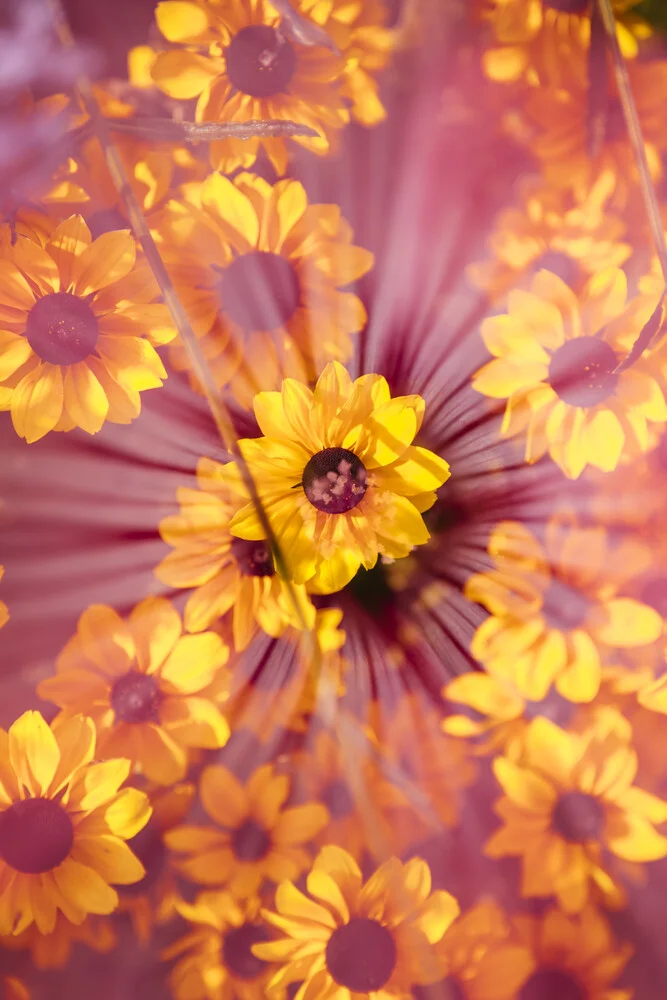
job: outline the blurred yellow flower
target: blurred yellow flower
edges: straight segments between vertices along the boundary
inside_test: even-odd
[[[16,950],[23,949],[29,950],[31,959],[37,969],[43,970],[64,968],[70,960],[75,945],[82,944],[101,954],[108,953],[117,946],[117,935],[111,921],[104,917],[89,915],[81,924],[73,924],[59,911],[53,931],[47,934],[41,933],[36,925],[32,924],[18,935],[9,935],[0,939],[0,946],[4,949]],[[115,886],[116,890],[122,892],[123,886]]]
[[[39,682],[39,696],[56,704],[68,715],[84,713],[95,721],[100,749],[109,756],[123,751],[138,771],[162,785],[181,780],[186,774],[189,748],[218,749],[229,739],[229,726],[217,706],[206,696],[205,690],[226,663],[230,651],[217,634],[183,635],[181,618],[171,604],[163,598],[149,597],[135,607],[126,622],[107,605],[91,605],[80,617],[77,631],[56,660],[56,675]]]

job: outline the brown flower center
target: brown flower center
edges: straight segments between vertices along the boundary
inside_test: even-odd
[[[245,923],[240,926],[232,928],[225,933],[222,944],[222,960],[227,969],[236,977],[245,980],[251,980],[259,977],[266,968],[266,963],[251,952],[252,946],[269,940],[269,936],[265,928],[249,923]]]
[[[548,626],[562,631],[569,631],[580,627],[585,621],[590,609],[590,602],[586,596],[570,585],[557,579],[553,579],[543,596],[542,613]]]
[[[575,979],[566,972],[559,969],[540,969],[531,975],[518,994],[518,1000],[586,1000],[587,994]]]
[[[225,51],[227,74],[232,85],[239,91],[254,97],[263,98],[286,92],[296,67],[296,55],[292,44],[272,27],[260,24],[247,26],[241,29],[234,37]]]
[[[344,513],[354,508],[362,499],[366,491],[367,472],[362,462],[352,452],[342,448],[327,448],[312,456],[304,470],[302,484],[307,497],[311,504],[321,511],[331,514]]]
[[[583,843],[587,841],[599,839],[602,829],[604,818],[604,810],[599,800],[588,794],[577,791],[572,791],[562,794],[555,806],[552,816],[552,829],[564,839],[571,843]]]
[[[326,963],[329,973],[338,984],[354,992],[365,993],[381,989],[389,980],[396,965],[397,953],[396,945],[390,931],[377,921],[368,918],[354,917],[347,923],[335,930],[328,941],[326,949]]]
[[[43,361],[56,365],[72,365],[84,360],[95,350],[99,332],[97,319],[90,305],[83,299],[68,292],[49,293],[37,300],[28,315],[26,325],[26,335],[31,347]]]
[[[241,826],[234,830],[231,840],[232,850],[239,861],[254,862],[260,860],[266,856],[271,846],[271,840],[266,830],[252,819],[248,819]]]
[[[253,541],[232,537],[231,551],[242,575],[262,577],[275,575],[275,570],[270,548],[267,541]]]
[[[136,671],[130,671],[118,678],[112,689],[110,701],[117,720],[128,723],[137,724],[158,720],[158,707],[160,700],[160,692],[153,677]]]
[[[24,874],[40,874],[56,868],[69,856],[74,840],[73,825],[69,815],[57,801],[43,798],[32,798],[15,803],[0,815],[0,857],[12,868]]]
[[[218,291],[221,307],[225,314],[246,333],[273,330],[285,325],[292,317],[301,302],[301,291],[298,277],[292,264],[281,255],[262,251],[255,251],[239,256],[221,272],[218,284]]]
[[[581,407],[593,407],[613,394],[616,388],[618,377],[615,371],[619,360],[616,354],[607,343],[594,337],[585,336],[564,342],[553,354],[549,369],[548,380],[554,390],[563,401],[571,405]]]

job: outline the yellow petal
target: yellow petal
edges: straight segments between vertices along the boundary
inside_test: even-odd
[[[183,745],[207,749],[217,749],[225,745],[230,735],[229,725],[217,706],[211,701],[202,697],[168,698],[161,708],[161,718],[164,725],[169,727],[169,732]]]
[[[27,313],[35,303],[35,296],[22,273],[12,261],[2,259],[0,263],[0,316],[10,318],[16,318],[16,313]]]
[[[117,793],[120,786],[126,779],[130,772],[130,760],[119,758],[92,764],[86,769],[84,777],[84,792],[80,804],[82,809],[90,811],[107,802]]]
[[[26,337],[5,331],[0,331],[0,382],[15,373],[28,359],[32,353],[32,349]]]
[[[196,635],[188,635],[181,637],[168,657],[161,671],[161,678],[169,684],[175,692],[191,695],[211,683],[218,669],[226,663],[229,655],[229,650],[216,633],[206,632]]]
[[[631,862],[645,862],[659,860],[667,855],[667,838],[658,833],[648,821],[639,816],[625,813],[614,822],[613,827],[607,829],[607,839],[610,850],[618,857]]]
[[[25,438],[29,444],[37,441],[54,428],[62,415],[64,398],[63,380],[60,367],[42,364],[24,376],[13,392],[11,403],[11,414],[14,427],[18,435]]]
[[[68,901],[85,913],[108,914],[114,911],[118,904],[118,896],[115,890],[110,887],[97,872],[86,866],[69,859],[53,870],[53,877],[59,890]]]
[[[446,461],[427,449],[410,444],[399,460],[389,465],[375,469],[373,473],[373,480],[380,488],[411,497],[436,490],[450,477],[450,467]]]
[[[85,297],[104,288],[129,274],[133,267],[136,259],[136,244],[130,230],[119,230],[102,234],[81,252],[76,259],[72,272],[73,290],[78,296]]]
[[[512,802],[523,809],[533,812],[543,812],[552,808],[556,799],[556,792],[550,784],[532,771],[520,767],[505,758],[499,757],[493,761],[494,774],[508,797]]]
[[[319,803],[307,804],[309,805],[291,807],[283,811],[272,831],[273,839],[277,844],[286,845],[299,844],[310,840],[323,830],[330,819],[328,809]]]
[[[244,787],[234,775],[224,767],[214,765],[206,768],[203,773],[200,782],[200,794],[202,803],[208,814],[222,826],[231,827],[236,827],[241,825],[248,816],[248,800]]]
[[[256,248],[259,235],[259,220],[252,201],[227,178],[218,173],[213,173],[203,183],[201,189],[201,202],[224,227],[232,231],[232,239],[239,250],[249,252]]]
[[[167,40],[175,43],[193,41],[207,32],[209,22],[206,10],[202,4],[180,0],[166,0],[157,4],[155,11],[155,18],[157,26]]]
[[[142,671],[150,673],[156,670],[162,665],[182,634],[182,626],[179,614],[167,599],[156,597],[149,597],[137,605],[130,614],[129,624],[135,643],[137,660]]]
[[[125,839],[131,839],[145,826],[150,818],[152,810],[148,796],[143,792],[133,788],[127,788],[120,791],[110,806],[105,810],[104,818],[112,833]]]
[[[60,759],[60,752],[55,736],[39,712],[35,711],[27,711],[9,728],[9,756],[11,764],[18,778],[34,797],[42,796],[48,789],[56,773]]]
[[[47,251],[57,264],[60,276],[60,291],[67,291],[71,289],[76,262],[77,258],[90,243],[92,239],[90,231],[81,215],[74,215],[57,226],[46,245]]]
[[[327,908],[309,899],[293,885],[288,882],[283,882],[278,886],[275,896],[275,904],[278,911],[283,915],[298,921],[304,920],[323,925],[335,929],[336,923]],[[315,887],[321,890],[325,887],[318,881]],[[308,889],[310,893],[311,875],[308,879]],[[317,876],[324,873],[310,873]],[[325,897],[324,902],[330,902]],[[323,898],[320,891],[319,898]]]
[[[548,368],[546,364],[535,362],[515,364],[505,359],[495,359],[478,370],[473,377],[472,388],[483,395],[500,399],[507,398],[520,389],[532,388],[541,382],[548,376]]]
[[[362,430],[354,444],[354,453],[363,461],[367,468],[389,465],[402,457],[416,435],[416,416],[414,410],[397,398],[375,409],[372,415],[364,424]]]
[[[194,53],[175,50],[158,53],[152,68],[152,77],[159,88],[170,97],[187,100],[197,97],[204,91],[220,72],[221,62]]]
[[[630,647],[646,645],[656,641],[662,633],[663,624],[660,615],[653,609],[631,598],[617,598],[607,602],[602,610],[604,617],[603,624],[595,628],[595,636],[601,641],[611,646]]]
[[[64,403],[66,412],[75,424],[90,434],[94,434],[100,430],[108,413],[109,403],[106,395],[100,383],[85,362],[70,366],[65,369],[64,383]]]
[[[610,410],[601,409],[593,415],[584,428],[583,434],[588,462],[603,471],[614,471],[622,454],[625,441],[625,433],[617,416]]]
[[[72,852],[74,860],[94,870],[108,883],[125,885],[140,881],[146,874],[144,867],[125,842],[113,836],[101,835],[97,836],[77,838]]]

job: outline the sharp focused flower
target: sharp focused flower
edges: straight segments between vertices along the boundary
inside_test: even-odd
[[[253,946],[254,954],[268,961],[280,962],[283,966],[268,983],[268,995],[279,995],[290,983],[301,982],[294,1000],[323,1000],[326,996],[347,1000],[369,997],[380,1000],[410,995],[411,984],[425,984],[437,980],[439,970],[430,947],[441,939],[459,912],[457,901],[446,891],[431,892],[431,876],[427,864],[417,857],[404,865],[394,857],[381,865],[365,883],[355,859],[340,847],[326,846],[320,851],[306,880],[307,896],[289,882],[279,884],[274,901],[277,912],[263,911],[265,919],[287,935],[283,939]]]
[[[92,605],[81,615],[77,632],[58,657],[55,676],[42,681],[39,686],[40,696],[55,703],[68,714],[84,713],[94,720],[98,733],[99,748],[109,755],[122,752],[150,779],[166,785],[184,778],[188,761],[188,748],[216,749],[224,745],[229,736],[229,726],[217,706],[206,695],[205,690],[227,661],[230,651],[217,634],[183,635],[180,616],[166,599],[149,597],[135,607],[126,622],[108,605]]]
[[[516,522],[503,522],[495,528],[489,540],[489,550],[496,568],[469,578],[464,589],[467,597],[484,605],[491,614],[478,628],[471,643],[471,652],[499,679],[507,677],[529,700],[541,701],[553,683],[560,695],[574,702],[589,702],[597,695],[601,678],[601,651],[653,643],[662,633],[662,619],[654,609],[632,598],[616,596],[623,584],[646,569],[647,549],[629,539],[612,546],[603,528],[584,528],[555,517],[548,525],[544,549],[528,528]]]
[[[70,430],[77,426],[91,434],[99,431],[105,420],[129,424],[140,412],[140,391],[160,386],[167,373],[148,336],[153,328],[164,343],[166,320],[165,306],[140,298],[132,300],[136,245],[129,231],[106,233],[94,240],[81,216],[73,216],[57,226],[43,247],[27,238],[18,237],[9,259],[0,255],[0,409],[10,409],[15,431],[31,443],[53,430]]]
[[[219,827],[180,826],[167,832],[164,840],[171,851],[186,856],[175,858],[173,867],[187,878],[204,885],[224,885],[237,898],[246,898],[255,895],[266,879],[274,882],[297,877],[312,860],[307,845],[326,825],[329,814],[323,805],[315,802],[293,807],[285,807],[290,790],[289,777],[275,772],[273,765],[259,766],[244,784],[227,768],[213,764],[203,771],[200,782],[200,796],[204,810]]]
[[[622,892],[604,859],[603,850],[624,861],[644,862],[657,860],[667,855],[667,839],[654,828],[667,820],[667,802],[632,784],[637,770],[637,753],[607,720],[583,734],[566,733],[546,719],[535,719],[526,736],[524,763],[520,766],[501,756],[494,759],[494,772],[506,795],[494,807],[505,824],[486,842],[485,853],[493,858],[516,856],[522,859],[521,893],[524,898],[555,895],[566,912],[579,912],[588,902],[595,887],[610,905],[622,904]]]
[[[254,945],[268,941],[276,934],[261,916],[259,898],[252,898],[240,904],[229,892],[206,891],[198,894],[194,904],[179,902],[178,913],[194,927],[187,934],[163,950],[162,958],[166,960],[177,959],[169,975],[169,981],[175,1000],[265,1000],[267,981],[275,971],[275,967],[254,955],[252,949]]]
[[[12,725],[8,733],[0,729],[0,934],[19,934],[34,922],[41,934],[53,933],[58,910],[73,923],[81,924],[88,913],[107,914],[117,908],[118,893],[111,885],[133,883],[144,877],[144,869],[125,842],[147,823],[151,810],[146,795],[134,788],[119,789],[130,773],[130,760],[116,758],[93,764],[96,748],[95,728],[92,720],[78,716],[68,719],[59,718],[49,727],[38,712],[26,712]]]
[[[607,269],[591,277],[579,297],[558,277],[543,269],[534,278],[529,291],[516,290],[509,293],[507,313],[487,318],[482,325],[482,338],[494,358],[475,373],[472,388],[489,397],[507,400],[502,429],[503,436],[525,435],[525,460],[532,464],[548,451],[568,477],[577,478],[588,464],[607,472],[614,469],[624,454],[649,450],[648,421],[663,424],[667,419],[667,405],[648,352],[628,369],[617,371],[653,310],[626,306],[627,280],[621,269]]]
[[[513,938],[530,957],[531,967],[525,975],[516,996],[521,1000],[620,1000],[631,1000],[636,995],[634,989],[614,989],[614,982],[623,971],[633,952],[632,946],[627,942],[618,943],[605,917],[595,907],[588,907],[576,916],[567,916],[555,909],[549,909],[543,917],[517,916],[513,919]],[[518,970],[517,952],[507,956],[506,975],[511,976]],[[496,1000],[496,994],[486,994],[478,1000]],[[505,1000],[505,994],[498,993],[498,1000]]]
[[[284,380],[282,392],[260,392],[254,400],[255,415],[264,437],[240,440],[239,446],[252,475],[291,577],[298,583],[309,582],[309,589],[331,594],[349,582],[361,565],[371,569],[380,554],[399,559],[430,537],[420,513],[435,503],[435,491],[449,476],[449,465],[437,455],[412,443],[423,419],[424,401],[417,395],[391,398],[386,380],[380,375],[365,375],[353,382],[344,366],[332,361],[320,376],[314,391],[291,379]],[[247,503],[233,518],[229,527],[233,534],[251,541],[263,539],[264,533],[253,503]],[[226,466],[230,483],[244,492],[235,463]]]
[[[366,310],[356,294],[339,289],[360,278],[372,268],[373,254],[352,242],[353,232],[336,205],[309,204],[303,185],[287,178],[273,185],[244,171],[232,181],[215,172],[199,186],[189,186],[182,200],[171,200],[155,224],[166,244],[165,261],[206,353],[214,363],[214,375],[222,386],[242,367],[235,379],[254,384],[254,392],[276,386],[275,376],[266,382],[266,355],[274,345],[284,345],[284,364],[297,366],[284,374],[296,374],[305,369],[313,379],[329,359],[346,360],[352,353],[351,335],[357,333],[366,323]],[[181,344],[172,349],[180,368]]]
[[[200,458],[197,468],[198,489],[180,488],[176,494],[181,507],[180,514],[162,519],[159,527],[162,538],[174,548],[156,568],[155,575],[164,583],[173,587],[195,587],[185,605],[184,622],[189,632],[201,632],[231,611],[233,643],[237,652],[245,649],[258,625],[274,638],[281,635],[290,624],[298,624],[285,583],[277,573],[268,543],[264,540],[249,541],[230,535],[229,524],[234,515],[246,502],[229,488],[222,477],[223,466],[213,460]],[[302,586],[294,589],[304,619],[311,628],[315,625],[315,611]]]
[[[315,137],[300,137],[293,140],[320,155],[326,155],[336,132],[349,122],[349,112],[337,82],[345,68],[346,60],[326,47],[297,44],[281,31],[281,18],[266,0],[246,0],[242,3],[215,3],[208,0],[177,2],[167,0],[156,5],[156,23],[167,41],[180,46],[158,54],[151,70],[156,85],[171,97],[179,99],[197,98],[196,120],[201,121],[239,121],[277,119],[293,120],[311,127],[319,134]],[[280,176],[287,168],[288,148],[281,138],[257,139],[243,141],[229,139],[211,143],[211,164],[224,173],[253,165],[260,148],[264,149]],[[309,4],[300,2],[296,5],[300,12]]]
[[[76,944],[83,944],[101,954],[110,952],[117,945],[117,935],[111,921],[104,917],[89,916],[80,924],[71,923],[62,913],[58,913],[53,931],[47,934],[41,933],[36,925],[32,924],[24,931],[17,935],[8,935],[0,940],[1,948],[11,950],[26,949],[30,951],[31,960],[36,968],[42,970],[64,968],[69,962]],[[115,886],[116,890],[122,892],[123,886]]]

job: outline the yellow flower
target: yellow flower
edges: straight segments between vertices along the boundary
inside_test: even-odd
[[[635,159],[612,72],[608,78],[609,96],[600,148],[594,157],[590,155],[589,75],[587,46],[573,45],[569,50],[566,64],[554,67],[554,78],[547,78],[543,85],[527,91],[522,109],[530,133],[529,146],[532,154],[538,158],[544,180],[558,188],[571,190],[583,198],[601,172],[610,171],[616,176],[616,189],[609,205],[616,209],[625,208],[629,202],[639,205]],[[640,121],[650,170],[656,181],[662,176],[661,153],[667,146],[665,100],[667,96],[667,64],[662,60],[637,60],[628,64],[627,68]]]
[[[274,900],[277,912],[262,911],[266,919],[287,935],[283,939],[253,946],[254,954],[266,960],[284,963],[269,983],[267,994],[279,996],[288,984],[302,981],[294,1000],[322,1000],[326,997],[338,1000],[362,1000],[365,996],[378,1000],[409,996],[411,984],[426,984],[437,979],[439,970],[430,947],[441,939],[459,912],[457,901],[446,891],[431,892],[431,874],[425,861],[416,857],[404,865],[394,857],[380,866],[365,883],[355,859],[342,848],[328,845],[320,851],[306,880],[307,896],[289,882],[280,883]]]
[[[130,772],[130,761],[121,758],[95,763],[95,728],[92,720],[81,717],[55,720],[50,729],[38,712],[25,712],[7,731],[0,732],[0,934],[19,934],[35,922],[40,933],[49,934],[54,930],[58,910],[73,923],[81,924],[88,913],[108,914],[116,908],[119,896],[112,885],[132,883],[143,877],[144,869],[125,842],[144,826],[151,815],[147,796],[135,789],[118,790]]]
[[[80,617],[76,635],[69,641],[56,662],[57,675],[39,682],[39,696],[56,704],[68,714],[86,713],[95,721],[100,748],[109,756],[122,751],[149,779],[165,785],[182,779],[186,773],[189,747],[215,749],[224,745],[229,737],[229,726],[215,704],[206,695],[204,690],[228,660],[229,650],[216,633],[208,632],[195,636],[183,635],[180,616],[166,599],[149,597],[135,607],[126,622],[109,606],[92,604]]]
[[[651,313],[650,307],[634,308],[632,302],[626,309],[627,279],[620,269],[609,269],[592,276],[579,297],[558,277],[543,269],[534,278],[529,291],[514,290],[508,294],[508,312],[484,320],[481,330],[485,345],[494,358],[475,373],[472,388],[486,396],[507,401],[501,432],[506,436],[525,434],[525,460],[532,464],[547,452],[569,478],[577,478],[588,464],[607,472],[613,470],[625,453],[649,450],[647,421],[663,424],[667,419],[667,406],[648,351],[629,369],[617,371]]]
[[[170,338],[173,330],[165,336],[166,306],[140,298],[132,299],[136,246],[130,231],[109,232],[94,240],[81,216],[73,216],[57,226],[43,247],[25,237],[18,237],[10,258],[0,254],[0,409],[10,409],[15,431],[31,443],[53,430],[70,430],[77,426],[91,434],[99,431],[106,419],[118,423],[130,423],[140,412],[140,390],[160,386],[167,373],[151,342],[150,331],[155,331],[157,343]]]
[[[627,232],[623,219],[607,212],[607,205],[615,187],[615,176],[609,170],[599,177],[584,199],[578,201],[571,193],[545,186],[542,180],[530,179],[520,190],[520,205],[502,211],[488,241],[490,258],[468,267],[468,277],[495,299],[524,279],[529,280],[537,270],[546,269],[555,272],[571,286],[581,287],[585,277],[611,267],[620,267],[630,256],[632,248],[623,238]]]
[[[598,692],[601,676],[601,650],[639,646],[654,642],[662,634],[662,620],[656,610],[631,598],[617,596],[620,588],[631,578],[646,569],[646,549],[629,539],[612,547],[603,528],[581,528],[567,519],[555,517],[548,524],[544,550],[529,530],[517,522],[500,522],[489,539],[489,550],[496,568],[469,578],[465,586],[466,597],[484,605],[491,614],[476,630],[470,651],[496,678],[511,680],[528,699],[541,701],[553,683],[559,694],[573,702],[590,702]]]
[[[613,984],[626,965],[633,952],[632,946],[626,942],[619,944],[615,939],[608,922],[599,910],[591,906],[575,916],[568,916],[556,909],[549,909],[542,917],[518,916],[513,919],[513,938],[530,956],[532,967],[516,995],[523,1000],[616,1000],[631,1000],[636,995],[633,989],[614,989]],[[520,954],[515,951],[513,955],[506,954],[506,976],[511,977],[519,970],[517,960]],[[479,1000],[507,1000],[504,993],[480,995]]]
[[[214,172],[200,185],[190,185],[179,200],[171,200],[154,223],[165,245],[165,261],[193,324],[219,385],[225,385],[246,357],[240,377],[254,384],[254,392],[275,386],[275,378],[266,383],[267,350],[284,345],[284,364],[297,366],[289,375],[298,374],[305,369],[314,377],[328,359],[346,360],[352,353],[351,335],[357,333],[366,323],[366,312],[360,299],[353,292],[340,290],[371,270],[373,254],[353,244],[353,232],[335,204],[310,204],[302,184],[289,178],[272,185],[263,179],[244,172],[232,180]],[[178,367],[183,367],[182,344],[173,350]]]
[[[244,898],[255,895],[266,878],[276,883],[285,878],[296,878],[310,863],[310,855],[306,845],[326,826],[329,814],[323,805],[314,803],[285,808],[290,789],[288,776],[275,772],[271,764],[257,768],[244,784],[224,766],[212,765],[203,770],[200,782],[200,796],[204,810],[219,827],[180,826],[167,832],[164,840],[171,851],[185,856],[174,860],[174,868],[188,879],[206,885],[225,885],[235,897]]]
[[[380,554],[396,558],[407,555],[414,546],[426,542],[430,537],[420,513],[434,504],[435,490],[450,476],[447,462],[426,449],[411,445],[423,419],[424,401],[418,394],[391,398],[386,380],[380,375],[363,375],[353,383],[347,371],[338,362],[330,362],[318,380],[315,390],[288,378],[283,383],[282,392],[260,392],[254,400],[254,413],[264,437],[240,440],[239,446],[250,470],[291,577],[298,583],[309,582],[309,589],[322,593],[333,593],[350,581],[361,565],[371,569]],[[251,541],[265,536],[253,504],[248,502],[231,520],[230,532]],[[229,480],[241,494],[244,490],[235,463],[228,463]]]
[[[319,134],[315,137],[298,137],[294,141],[320,155],[326,155],[336,132],[349,122],[349,113],[337,82],[345,67],[346,60],[325,47],[302,45],[290,40],[280,29],[280,17],[266,0],[243,0],[239,3],[215,3],[208,0],[167,0],[156,5],[156,23],[167,41],[177,46],[158,54],[151,70],[156,85],[173,99],[197,99],[196,121],[243,121],[263,119],[288,119],[309,126]],[[230,139],[210,143],[211,165],[225,174],[253,164],[261,147],[265,151],[279,175],[285,174],[288,160],[287,142],[281,138],[259,139],[245,141]]]
[[[267,982],[276,967],[253,955],[253,945],[269,941],[275,933],[261,917],[259,899],[252,898],[240,904],[229,892],[207,891],[198,894],[194,904],[179,903],[177,912],[193,926],[188,933],[163,950],[161,957],[166,960],[177,959],[169,975],[169,982],[175,1000],[264,1000]]]
[[[541,717],[533,722],[526,736],[524,763],[520,766],[503,757],[496,758],[492,767],[505,795],[494,808],[505,824],[488,841],[483,851],[492,858],[515,856],[522,859],[521,896],[526,897],[555,895],[566,912],[580,911],[590,899],[594,888],[601,892],[608,905],[618,905],[623,898],[603,856],[608,852],[622,861],[643,862],[657,860],[667,855],[667,839],[654,828],[667,820],[667,802],[632,784],[637,770],[637,754],[609,723],[592,728],[587,734],[568,734]]]
[[[145,867],[146,873],[142,880],[132,885],[119,887],[119,900],[118,913],[124,913],[129,917],[134,935],[142,948],[149,945],[156,927],[166,924],[177,916],[177,904],[180,900],[180,894],[175,875],[168,863],[167,852],[163,841],[164,835],[167,831],[182,822],[192,806],[196,791],[195,785],[188,783],[181,783],[167,790],[159,786],[148,791],[153,812],[148,823],[129,843],[133,851]]]
[[[572,50],[588,44],[590,39],[590,6],[588,0],[485,0],[483,11],[496,43],[486,50],[483,57],[483,69],[490,79],[506,83],[524,79],[535,86],[546,73],[565,72]],[[640,0],[612,0],[612,6],[617,16],[617,37],[625,58],[637,56],[638,42],[650,36],[651,29],[649,24],[631,11]]]
[[[245,649],[258,626],[273,637],[280,636],[290,624],[298,624],[285,583],[276,573],[272,556],[267,541],[249,541],[232,536],[228,528],[232,518],[245,502],[227,486],[222,476],[223,466],[213,460],[200,458],[197,468],[197,489],[179,488],[177,493],[181,513],[162,519],[159,528],[162,538],[174,548],[155,569],[156,578],[171,587],[195,587],[185,604],[184,625],[189,632],[199,632],[208,628],[231,610],[233,643],[237,652]],[[295,589],[301,611],[309,627],[314,628],[316,613],[302,586]]]
[[[74,948],[77,944],[82,944],[103,955],[113,950],[117,944],[117,935],[111,921],[104,917],[89,916],[80,924],[74,924],[58,912],[54,929],[50,933],[42,934],[34,923],[20,934],[3,937],[0,941],[2,948],[12,950],[29,949],[31,961],[38,970],[65,968],[70,959]],[[122,885],[115,888],[122,891]]]

